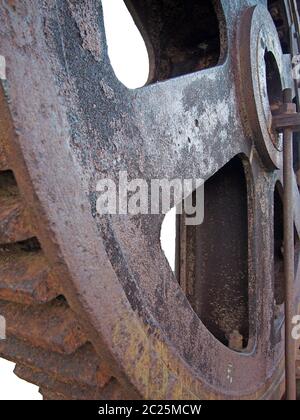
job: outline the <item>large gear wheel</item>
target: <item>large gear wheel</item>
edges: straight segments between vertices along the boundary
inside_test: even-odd
[[[4,1],[0,3],[0,54],[6,61],[6,79],[1,82],[0,98],[0,313],[7,321],[7,339],[0,342],[0,355],[16,363],[16,375],[39,386],[45,399],[282,399],[285,393],[284,370],[283,216],[282,211],[283,170],[282,137],[273,130],[272,120],[281,103],[283,89],[292,87],[296,101],[299,96],[292,75],[292,55],[299,53],[297,42],[298,15],[288,1],[166,0],[124,1],[144,38],[150,56],[150,76],[146,86],[136,90],[128,90],[115,77],[108,55],[100,0],[46,0]],[[127,171],[130,179],[202,179],[206,180],[204,224],[187,228],[180,217],[177,224],[177,276],[173,273],[161,248],[160,235],[164,216],[101,216],[96,212],[97,182],[105,176],[117,182],[120,171]],[[300,197],[295,174],[294,185],[297,277],[294,298],[295,316],[299,305],[299,267]],[[295,170],[297,174],[300,155],[295,152]]]

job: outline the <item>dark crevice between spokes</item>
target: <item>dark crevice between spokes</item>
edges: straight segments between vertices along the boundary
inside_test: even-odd
[[[248,348],[250,338],[249,299],[248,248],[248,191],[244,165],[240,157],[236,157],[205,183],[204,222],[201,226],[185,226],[184,217],[177,224],[177,241],[176,264],[177,278],[194,310],[205,326],[220,342],[234,351],[243,352]]]

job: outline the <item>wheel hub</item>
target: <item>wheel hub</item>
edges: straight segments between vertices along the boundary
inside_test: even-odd
[[[251,137],[255,139],[256,147],[265,165],[272,170],[281,168],[282,154],[277,152],[282,152],[282,138],[274,130],[272,126],[272,117],[278,110],[282,101],[282,91],[289,84],[291,84],[291,74],[292,70],[290,64],[286,66],[276,28],[270,14],[264,6],[257,6],[247,10],[241,20],[239,36],[238,41],[240,53],[241,77],[240,83],[242,88],[243,102],[246,108],[247,122],[250,126],[251,132]]]

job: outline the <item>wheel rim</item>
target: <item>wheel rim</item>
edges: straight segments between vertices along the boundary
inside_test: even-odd
[[[108,62],[100,1],[91,5],[86,2],[80,8],[65,4],[59,12],[45,2],[45,9],[34,2],[25,2],[23,6],[14,10],[3,5],[1,28],[3,54],[7,60],[8,81],[4,86],[16,135],[4,144],[19,184],[32,211],[40,220],[37,231],[43,247],[64,278],[65,292],[72,306],[82,317],[98,350],[107,357],[121,382],[145,398],[268,398],[282,395],[283,357],[283,342],[279,343],[274,329],[273,228],[272,223],[274,186],[281,181],[281,153],[259,136],[254,142],[252,114],[244,110],[248,117],[245,125],[239,106],[245,91],[241,91],[236,75],[242,73],[236,60],[236,15],[247,10],[247,1],[236,5],[220,2],[226,19],[227,53],[217,66],[133,91],[126,90],[115,78]],[[247,184],[249,255],[249,287],[250,335],[248,351],[244,354],[232,351],[213,337],[193,310],[171,272],[160,248],[159,237],[163,217],[97,217],[95,185],[103,175],[117,180],[119,170],[127,169],[131,178],[201,178],[208,180],[236,156],[242,156]],[[251,10],[255,19],[268,12],[261,5]],[[31,21],[12,28],[11,23],[27,15]],[[44,23],[43,38],[36,32],[45,16],[49,16]],[[280,168],[277,172],[266,170],[261,162]],[[287,84],[292,83],[283,70],[281,74]],[[299,192],[295,181],[295,195],[298,201]],[[199,131],[195,125],[196,119],[203,130]],[[192,149],[187,145],[188,136],[192,142]],[[299,221],[297,215],[295,222],[298,231]],[[63,46],[71,53],[66,56]],[[1,111],[6,106],[2,100]]]

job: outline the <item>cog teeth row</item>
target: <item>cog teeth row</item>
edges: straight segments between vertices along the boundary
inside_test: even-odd
[[[125,399],[118,383],[113,378],[106,388],[104,390],[91,387],[83,387],[72,384],[66,384],[49,375],[43,371],[23,365],[16,365],[14,372],[18,377],[29,382],[37,384],[40,387],[42,395],[49,399],[85,400],[104,400]]]
[[[34,236],[33,229],[30,222],[28,213],[21,197],[18,193],[18,189],[11,171],[0,172],[0,243],[1,245],[24,241],[33,237]]]
[[[27,243],[21,243],[13,245],[0,247],[0,299],[13,302],[24,304],[42,303],[49,302],[59,296],[61,292],[58,280],[51,271],[41,250],[35,252],[31,252],[26,250]]]
[[[71,354],[87,342],[86,338],[73,313],[65,302],[57,299],[49,304],[28,306],[7,302],[0,301],[0,313],[7,319],[7,335],[19,338],[38,347],[60,353]]]
[[[61,285],[50,266],[31,227],[27,211],[12,172],[7,170],[7,163],[3,155],[0,140],[0,314],[6,318],[7,340],[0,340],[0,356],[16,363],[15,373],[21,378],[38,385],[44,398],[52,400],[69,399],[77,400],[82,399],[123,398],[121,387],[111,374],[107,364],[100,359],[87,339],[75,316],[63,296]]]
[[[15,374],[21,378],[39,386],[44,399],[53,400],[125,399],[125,391],[112,375],[108,364],[98,355],[89,341],[64,296],[61,279],[57,278],[38,241],[31,215],[26,206],[26,199],[21,196],[14,174],[11,170],[18,160],[11,150],[15,133],[4,93],[0,82],[0,315],[6,318],[6,340],[0,340],[0,356],[16,363]]]
[[[72,384],[66,384],[49,375],[43,371],[37,369],[32,367],[28,367],[24,365],[17,364],[14,373],[20,378],[29,382],[37,384],[40,388],[53,391],[57,394],[66,396],[68,400],[69,399],[75,400],[86,399],[94,400],[99,398],[94,388],[84,387],[85,388]]]
[[[48,375],[65,384],[75,384],[81,387],[89,387],[104,388],[111,380],[111,374],[106,370],[106,366],[99,358],[93,349],[92,345],[88,343],[83,346],[74,353],[68,356],[57,353],[43,351],[16,338],[8,336],[7,340],[0,342],[0,355],[5,358],[10,360],[15,363],[25,366],[34,366],[35,370],[43,371]]]

